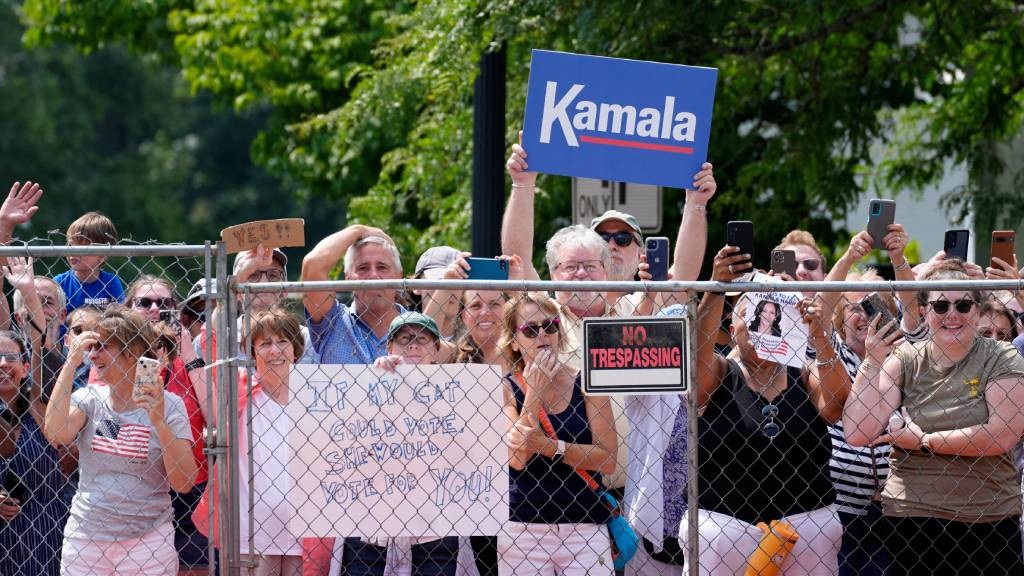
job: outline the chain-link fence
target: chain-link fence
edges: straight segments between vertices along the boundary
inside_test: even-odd
[[[226,574],[834,574],[842,567],[855,573],[1021,573],[1019,442],[1024,432],[1024,361],[1008,343],[1020,332],[1019,282],[649,283],[437,281],[282,282],[286,261],[234,267],[246,277],[229,280],[226,255],[210,246],[27,247],[0,247],[14,301],[9,314],[14,331],[0,336],[0,451],[3,473],[0,533],[2,574],[70,574],[161,573]],[[684,318],[685,338],[668,343],[649,329],[623,329],[618,344],[583,339],[585,318]],[[97,255],[108,259],[85,264],[119,276],[122,292],[99,293],[45,281]],[[636,394],[584,395],[599,373]],[[668,374],[688,383],[687,394],[643,394]]]

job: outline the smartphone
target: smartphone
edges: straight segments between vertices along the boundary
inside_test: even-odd
[[[990,267],[999,268],[991,259],[997,257],[1010,265],[1013,265],[1014,255],[1015,249],[1014,245],[1015,241],[1015,231],[992,231],[990,259]]]
[[[795,279],[797,271],[797,263],[795,251],[791,250],[773,250],[771,257],[771,270],[776,274],[780,274],[784,273]]]
[[[879,328],[896,319],[877,292],[872,292],[859,301],[870,324],[877,315],[881,317],[877,324]],[[900,330],[898,321],[893,324],[895,330]]]
[[[894,200],[884,199],[871,199],[869,207],[869,212],[866,230],[872,236],[874,243],[872,248],[879,249],[884,249],[883,239],[888,233],[888,226],[894,223],[895,219],[895,212],[896,204]]]
[[[664,281],[668,279],[669,259],[669,239],[666,237],[650,237],[646,239],[646,257],[650,272],[653,281]]]
[[[470,257],[465,259],[470,267],[468,274],[468,279],[477,280],[508,280],[509,274],[507,260],[492,258],[478,258]]]
[[[948,230],[945,233],[943,250],[946,254],[946,257],[952,259],[958,259],[962,262],[966,262],[968,255],[969,230],[960,229]]]
[[[16,499],[22,506],[27,502],[27,488],[18,474],[9,468],[3,480],[3,488],[11,498]]]
[[[159,384],[159,374],[161,366],[161,362],[155,359],[143,356],[138,359],[134,386],[133,391],[133,398],[138,396],[145,385],[154,384]]]
[[[735,246],[740,248],[739,254],[749,254],[751,263],[754,258],[754,224],[750,221],[731,221],[727,223],[727,244],[730,246]]]
[[[181,310],[161,310],[159,314],[160,321],[174,328],[178,332],[180,332],[181,320],[180,322]]]

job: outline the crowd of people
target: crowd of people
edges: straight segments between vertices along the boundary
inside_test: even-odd
[[[551,280],[637,282],[636,292],[561,290],[552,293],[476,290],[356,290],[347,304],[333,292],[302,292],[302,314],[289,310],[282,294],[259,294],[241,312],[237,355],[254,365],[239,373],[237,442],[243,455],[236,489],[243,517],[241,555],[261,575],[582,575],[586,574],[681,575],[688,569],[687,483],[697,483],[700,574],[1024,574],[1020,445],[1024,431],[1024,342],[1020,294],[955,289],[871,294],[887,314],[872,313],[858,291],[805,292],[794,305],[715,292],[701,294],[696,321],[697,377],[689,395],[586,396],[581,389],[584,318],[686,315],[687,293],[648,293],[640,282],[651,279],[641,227],[631,215],[611,210],[586,225],[566,226],[547,239],[544,257]],[[36,274],[33,259],[9,257],[2,268],[14,301],[0,298],[0,574],[200,574],[217,562],[219,488],[204,452],[204,439],[218,419],[205,400],[216,383],[207,366],[217,356],[216,308],[205,309],[210,279],[197,280],[183,299],[170,279],[150,274],[120,279],[101,256],[70,256],[66,271],[51,278]],[[506,447],[509,477],[508,522],[499,534],[467,537],[442,534],[307,540],[289,531],[295,511],[287,465],[289,373],[294,364],[362,364],[386,372],[409,364],[475,363],[500,367]],[[301,261],[301,281],[327,281],[339,263],[345,280],[403,279],[402,254],[385,230],[355,223],[319,241]],[[500,241],[510,280],[540,280],[533,258],[536,186],[526,150],[515,144],[506,165],[512,183]],[[704,163],[687,192],[668,274],[675,280],[697,280],[706,251],[707,206],[717,192],[712,165]],[[1020,279],[1016,259],[984,268],[940,254],[912,269],[904,254],[909,238],[902,225],[892,224],[880,242],[898,280]],[[882,280],[875,270],[857,268],[876,242],[860,231],[831,268],[810,233],[794,229],[777,246],[796,253],[796,273],[777,280]],[[278,282],[288,278],[288,258],[280,249],[260,247],[237,254],[231,272],[240,282]],[[472,255],[453,247],[433,247],[420,256],[411,278],[466,279]],[[40,209],[40,185],[15,183],[0,209],[0,244]],[[118,232],[107,216],[89,211],[65,230],[70,246],[118,243]],[[808,334],[798,367],[764,357],[760,339],[783,337],[786,314]],[[738,246],[716,250],[710,279],[725,283],[747,278],[754,265]],[[697,419],[698,478],[688,478],[687,426]],[[634,549],[609,535],[608,522],[621,513],[636,538]]]

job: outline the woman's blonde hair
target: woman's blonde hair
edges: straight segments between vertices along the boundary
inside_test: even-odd
[[[137,312],[122,305],[111,305],[106,308],[96,324],[94,331],[98,334],[100,341],[106,346],[112,345],[127,352],[136,359],[142,356],[151,354],[151,349],[156,340],[156,334],[150,322]]]
[[[514,349],[513,344],[518,329],[517,318],[520,307],[525,304],[534,304],[543,312],[548,314],[552,317],[560,317],[559,307],[555,300],[543,292],[528,292],[518,294],[505,304],[502,315],[501,335],[498,343],[498,347],[505,359],[509,370],[513,372],[522,371],[525,365],[525,360],[521,352]],[[564,334],[564,327],[559,324],[558,335],[558,351],[561,351],[565,341]]]

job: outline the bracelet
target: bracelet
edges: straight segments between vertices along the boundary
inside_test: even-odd
[[[198,357],[188,362],[185,366],[185,369],[187,373],[199,368],[202,368],[206,366],[206,363],[204,359],[200,357]]]
[[[815,359],[815,363],[817,367],[821,368],[822,367],[828,367],[834,365],[838,359],[838,355],[834,355],[828,360],[822,361],[819,357]]]
[[[904,257],[904,261],[902,264],[898,265],[894,265],[893,270],[896,271],[900,271],[905,270],[910,268],[909,261],[905,258]]]
[[[684,207],[691,207],[694,211],[706,214],[707,213],[707,209],[706,205],[694,204],[685,204]]]
[[[867,360],[863,360],[858,369],[858,372],[864,375],[869,378],[876,376],[881,371],[879,366],[876,366]],[[873,373],[869,373],[869,372],[873,370]]]
[[[529,185],[512,183],[511,187],[514,189],[534,189],[536,185]]]

